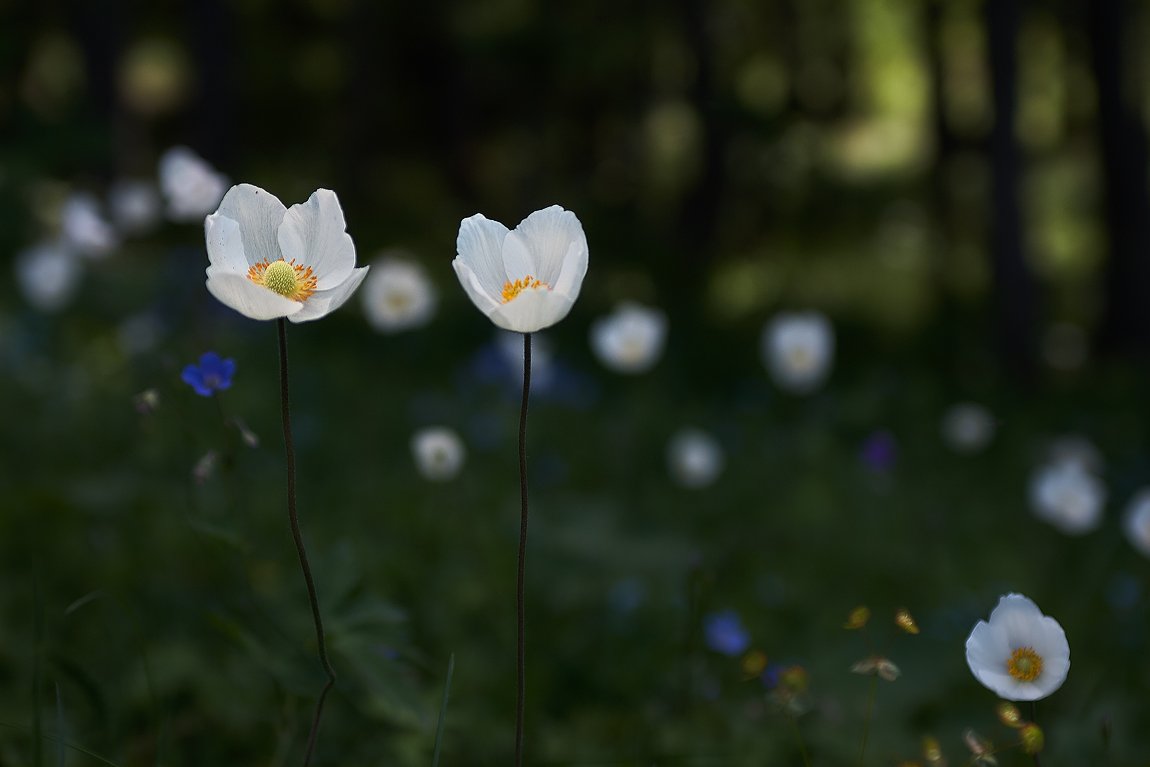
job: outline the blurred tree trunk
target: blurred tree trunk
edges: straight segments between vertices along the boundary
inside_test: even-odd
[[[715,237],[726,177],[724,159],[726,132],[719,109],[715,89],[715,66],[709,12],[712,6],[704,0],[683,0],[682,19],[686,42],[696,65],[695,78],[689,93],[692,105],[700,121],[702,137],[700,171],[696,182],[688,191],[683,203],[679,226],[682,258],[682,273],[677,283],[676,305],[690,308],[693,314],[704,291],[699,288],[704,284],[714,255]]]
[[[1088,3],[1091,61],[1098,93],[1098,118],[1104,188],[1104,216],[1107,228],[1108,258],[1105,276],[1106,297],[1103,320],[1099,335],[1099,345],[1106,350],[1144,354],[1150,349],[1150,301],[1145,297],[1150,283],[1150,191],[1147,177],[1148,149],[1144,126],[1135,107],[1128,99],[1127,69],[1124,65],[1124,31],[1133,20],[1126,0]]]
[[[86,169],[97,168],[101,181],[105,183],[113,176],[113,153],[117,128],[120,122],[120,112],[116,86],[116,67],[122,52],[125,21],[122,3],[111,2],[106,4],[78,3],[69,8],[71,33],[78,42],[83,53],[89,113],[88,122],[98,132],[107,150],[87,159],[83,164]]]
[[[944,343],[933,346],[940,357],[938,364],[945,364],[953,359],[953,353],[961,340],[963,323],[959,320],[959,310],[947,285],[947,271],[955,250],[954,244],[959,235],[948,180],[948,171],[961,142],[948,121],[946,110],[946,73],[943,60],[943,3],[948,0],[930,0],[922,17],[924,23],[922,31],[926,44],[931,104],[930,114],[934,152],[933,171],[930,175],[930,211],[937,230],[937,258],[932,271],[934,287],[940,306],[938,327],[943,336]]]
[[[237,127],[240,123],[235,106],[239,67],[236,58],[236,37],[235,20],[228,5],[220,0],[198,0],[188,5],[189,36],[195,69],[199,76],[190,114],[191,135],[188,140],[192,149],[217,167],[238,168],[240,144],[244,139]],[[268,128],[262,124],[257,129],[258,134]],[[250,115],[251,119],[260,120],[261,115]]]
[[[1009,372],[1024,381],[1033,377],[1035,358],[1035,331],[1036,290],[1033,277],[1025,259],[1019,188],[1021,172],[1021,154],[1014,127],[1017,102],[1017,43],[1020,21],[1019,0],[987,0],[984,8],[993,96],[994,120],[989,141],[991,169],[991,250],[995,320],[998,349]]]

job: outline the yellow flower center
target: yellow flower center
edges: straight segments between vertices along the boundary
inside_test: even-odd
[[[534,289],[541,288],[551,289],[550,285],[535,278],[531,274],[523,278],[506,282],[502,290],[502,303],[508,303],[519,295],[526,289]]]
[[[247,276],[253,282],[291,300],[303,302],[316,291],[317,281],[312,268],[296,264],[294,258],[290,263],[280,259],[270,263],[266,259],[249,267]]]
[[[1022,647],[1014,650],[1007,663],[1007,670],[1011,677],[1022,682],[1032,682],[1041,675],[1043,668],[1043,658],[1031,647]]]

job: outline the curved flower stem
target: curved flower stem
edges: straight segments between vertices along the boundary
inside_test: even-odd
[[[316,589],[299,525],[296,503],[296,474],[294,444],[292,436],[289,405],[288,358],[285,319],[279,318],[278,322],[282,421],[287,465],[287,497],[289,521],[301,568],[306,585],[316,633],[319,660],[327,676],[327,680],[319,695],[304,757],[304,767],[309,764],[314,750],[326,696],[335,683],[336,676],[328,657],[325,636]]]
[[[531,333],[524,333],[523,384],[519,431],[519,463],[521,502],[521,513],[518,555],[517,590],[517,700],[516,709],[515,766],[521,767],[523,759],[525,696],[525,608],[524,592],[526,547],[528,526],[528,492],[526,442],[526,428],[530,385],[531,363]]]

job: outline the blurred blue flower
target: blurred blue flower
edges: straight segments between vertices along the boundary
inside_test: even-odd
[[[705,642],[710,649],[728,656],[737,656],[744,652],[750,645],[750,639],[749,635],[742,625],[738,614],[732,610],[725,610],[709,614],[704,619]]]
[[[206,397],[212,396],[216,391],[230,388],[236,367],[235,361],[231,359],[223,359],[214,352],[206,352],[200,358],[200,365],[188,364],[183,370],[181,376],[182,380],[193,388],[198,395]]]
[[[860,450],[859,457],[865,468],[875,473],[881,474],[890,471],[894,466],[898,457],[898,447],[895,439],[890,432],[883,430],[874,432],[865,439]]]

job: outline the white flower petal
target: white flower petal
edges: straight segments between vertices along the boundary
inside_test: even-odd
[[[566,296],[573,302],[577,299],[588,267],[588,250],[585,240],[581,243],[577,242],[571,244],[567,254],[564,258],[560,273],[553,285],[555,291]]]
[[[497,326],[520,333],[532,333],[555,324],[567,315],[572,305],[571,301],[545,288],[526,289],[509,302],[500,305],[489,316]]]
[[[987,669],[1000,669],[1005,668],[1005,658],[1009,657],[1011,650],[1004,633],[998,630],[985,621],[980,621],[973,630],[966,643],[966,652],[968,663],[972,670]]]
[[[475,305],[489,317],[498,310],[501,305],[492,294],[487,292],[479,277],[466,262],[457,257],[452,263],[462,286]]]
[[[351,295],[367,275],[369,267],[365,266],[353,270],[344,282],[328,290],[321,290],[314,293],[304,302],[300,311],[290,316],[290,320],[297,323],[318,319],[340,307]]]
[[[217,214],[213,214],[206,217],[204,222],[206,247],[209,259],[207,271],[209,277],[217,273],[226,273],[245,276],[249,265],[244,249],[242,234],[237,221]]]
[[[286,213],[286,208],[278,198],[257,186],[245,183],[234,186],[226,193],[215,214],[237,222],[243,242],[243,253],[249,266],[265,260],[270,262],[281,259],[277,231]]]
[[[222,303],[249,318],[259,320],[275,319],[296,314],[304,307],[302,303],[285,298],[266,288],[252,282],[244,276],[222,272],[209,274],[207,285],[209,292]]]
[[[488,219],[481,214],[477,214],[462,220],[457,238],[457,257],[453,263],[456,267],[457,274],[462,274],[459,269],[460,264],[466,265],[469,271],[476,279],[478,288],[493,300],[500,295],[507,277],[507,272],[503,259],[503,246],[509,230],[502,224]]]
[[[557,289],[561,274],[569,258],[574,258],[573,272],[562,292],[569,294],[573,288],[575,294],[570,296],[573,301],[576,296],[582,276],[586,269],[587,243],[581,224],[575,214],[556,205],[532,213],[515,228],[515,234],[523,239],[532,258],[531,269],[528,273]],[[512,273],[511,265],[507,264],[509,277]],[[583,262],[581,271],[579,267],[580,254]],[[573,281],[574,273],[578,273],[578,279]]]
[[[529,277],[547,282],[539,276],[541,268],[535,255],[531,250],[528,242],[515,231],[511,231],[505,238],[502,247],[502,261],[505,271],[505,277],[508,282],[523,280]]]
[[[297,204],[288,209],[278,230],[278,242],[283,258],[312,268],[317,279],[317,287],[321,292],[337,287],[350,275],[355,266],[355,250],[353,241],[348,233],[341,207],[334,192],[320,188],[314,192],[306,203]]]

